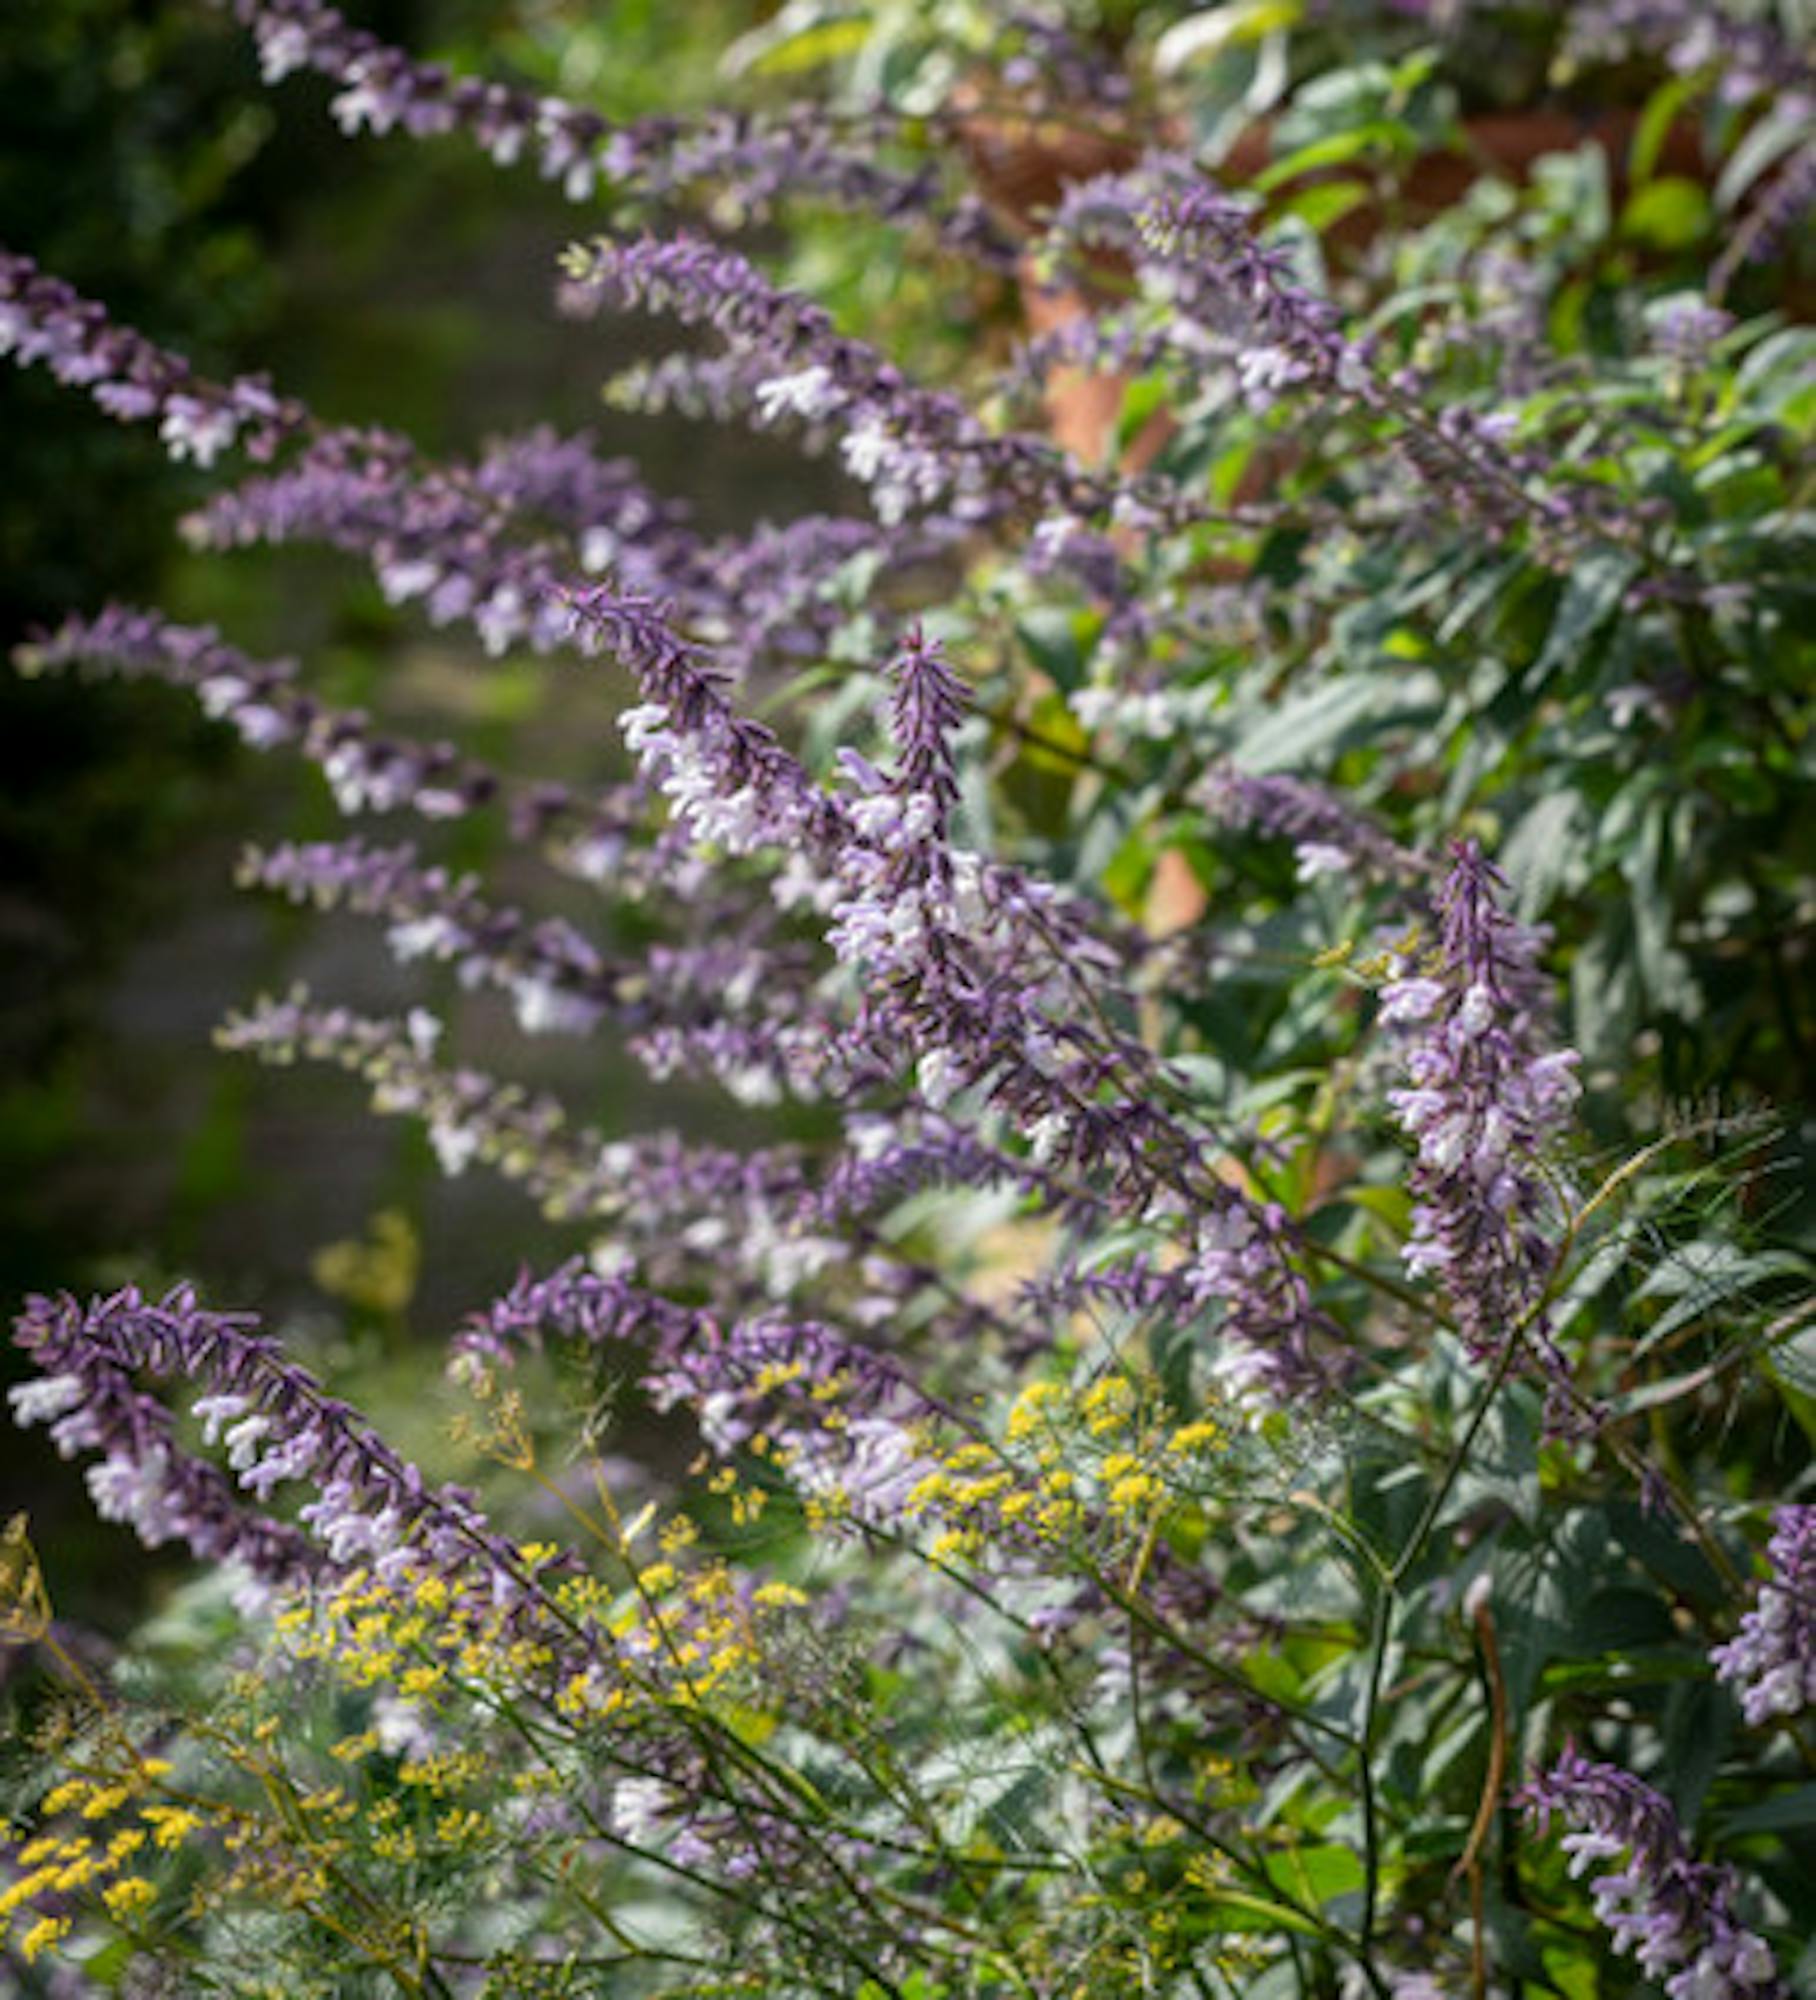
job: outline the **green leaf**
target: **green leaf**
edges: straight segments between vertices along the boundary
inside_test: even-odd
[[[1314,170],[1341,165],[1380,149],[1404,148],[1409,139],[1403,127],[1388,121],[1372,121],[1345,131],[1334,133],[1303,146],[1255,175],[1252,185],[1264,194]]]
[[[1595,2000],[1603,1990],[1596,1957],[1585,1956],[1580,1949],[1546,1947],[1542,1959],[1545,1973],[1567,2000]]]
[[[1743,1304],[1775,1278],[1796,1279],[1807,1274],[1805,1260],[1785,1250],[1749,1252],[1721,1240],[1695,1240],[1676,1249],[1650,1272],[1635,1294],[1635,1300],[1667,1299],[1673,1301],[1647,1329],[1632,1358],[1638,1359],[1682,1327],[1691,1325],[1720,1308]]]
[[[1576,1657],[1592,1656],[1628,1660],[1640,1671],[1648,1657],[1661,1656],[1673,1641],[1674,1629],[1667,1607],[1655,1593],[1629,1585],[1621,1584],[1593,1591],[1580,1601],[1562,1634],[1563,1648]]]
[[[1028,721],[1040,740],[1027,742],[1022,756],[1033,769],[1059,774],[1069,779],[1075,777],[1090,748],[1090,736],[1059,694],[1048,692],[1034,704]]]
[[[1130,830],[1101,876],[1103,892],[1126,914],[1137,920],[1141,914],[1145,892],[1158,857],[1152,830],[1144,827]]]
[[[1282,213],[1297,218],[1315,232],[1323,232],[1371,199],[1370,189],[1362,183],[1350,179],[1316,185],[1296,193],[1282,204]]]
[[[1816,381],[1803,389],[1792,393],[1780,408],[1780,420],[1802,440],[1807,439],[1816,429]]]
[[[870,23],[861,19],[827,23],[778,45],[752,66],[755,73],[767,75],[783,75],[823,66],[855,52],[865,44],[870,32]]]
[[[1759,1365],[1812,1443],[1816,1443],[1816,1330],[1806,1328],[1773,1348]]]
[[[1723,1817],[1719,1827],[1723,1838],[1752,1833],[1781,1832],[1816,1826],[1816,1783],[1806,1783],[1759,1804]]]
[[[1163,374],[1157,373],[1136,378],[1125,390],[1117,421],[1117,442],[1125,449],[1135,441],[1153,418],[1173,402],[1177,391]]]
[[[1671,79],[1656,90],[1643,111],[1630,146],[1628,168],[1630,182],[1638,189],[1650,180],[1664,141],[1686,105],[1701,86],[1700,80],[1692,75]]]
[[[1622,858],[1621,868],[1631,890],[1628,906],[1633,954],[1644,993],[1654,1002],[1691,1019],[1699,1007],[1697,991],[1682,954],[1673,943],[1674,909],[1671,886],[1676,877],[1678,856],[1690,848],[1678,809],[1687,802],[1675,794],[1658,795],[1649,800],[1632,847]]]
[[[1304,16],[1303,0],[1233,0],[1228,4],[1203,9],[1178,22],[1161,35],[1154,49],[1154,65],[1161,75],[1173,74],[1192,65],[1210,62],[1229,49],[1260,41],[1270,34],[1296,26]]]
[[[1317,1925],[1296,1911],[1243,1891],[1224,1888],[1208,1898],[1207,1912],[1210,1930],[1229,1932],[1262,1932],[1278,1930],[1309,1936],[1319,1935]]]
[[[1304,768],[1341,741],[1364,731],[1363,725],[1378,728],[1427,708],[1440,692],[1436,676],[1416,670],[1391,676],[1355,674],[1329,677],[1275,708],[1249,728],[1236,747],[1236,758],[1245,770],[1260,774],[1276,770]]]
[[[1410,1232],[1412,1199],[1410,1192],[1400,1186],[1361,1186],[1345,1190],[1341,1200],[1329,1206],[1355,1210],[1369,1217],[1375,1226],[1372,1233],[1385,1236],[1388,1246],[1398,1249]]]
[[[1539,1693],[1548,1698],[1570,1693],[1621,1697],[1643,1687],[1666,1686],[1679,1682],[1705,1682],[1709,1670],[1705,1659],[1653,1652],[1642,1654],[1616,1653],[1589,1660],[1557,1659],[1544,1666],[1539,1678]]]
[[[1061,690],[1072,691],[1082,684],[1087,663],[1086,649],[1081,645],[1077,623],[1072,612],[1057,606],[1039,606],[1032,608],[1016,621],[1016,634],[1035,663]]]
[[[1299,1902],[1317,1907],[1362,1888],[1365,1878],[1362,1861],[1351,1847],[1332,1844],[1297,1848],[1268,1857],[1266,1871],[1276,1887]]]
[[[1715,204],[1724,211],[1736,207],[1754,183],[1790,150],[1804,141],[1808,134],[1808,119],[1781,110],[1768,116],[1750,130],[1723,167],[1714,191]]]
[[[1664,252],[1681,251],[1700,241],[1710,227],[1713,213],[1708,195],[1698,183],[1683,177],[1672,176],[1656,180],[1634,191],[1624,206],[1620,225],[1623,236]]]
[[[1684,1825],[1694,1827],[1700,1816],[1707,1793],[1728,1751],[1737,1718],[1735,1704],[1725,1690],[1711,1680],[1683,1682],[1668,1691],[1663,1731],[1665,1788]]]
[[[1542,684],[1561,668],[1578,663],[1621,604],[1626,589],[1639,570],[1638,558],[1612,549],[1587,556],[1572,569],[1543,650],[1534,669],[1534,680]]]
[[[1581,799],[1573,790],[1562,789],[1539,796],[1502,841],[1499,859],[1516,890],[1519,912],[1528,922],[1548,907],[1560,890],[1576,890],[1588,878],[1587,860],[1580,834]]]
[[[830,0],[789,0],[770,21],[740,37],[726,51],[720,66],[730,76],[748,74],[777,75],[792,74],[819,67],[859,51],[869,39],[875,26],[870,12]]]

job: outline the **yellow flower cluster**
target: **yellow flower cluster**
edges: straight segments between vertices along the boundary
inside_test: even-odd
[[[927,1546],[927,1554],[936,1564],[980,1557],[991,1538],[1008,1532],[1062,1544],[1077,1525],[1079,1512],[1070,1474],[1056,1464],[1044,1461],[1029,1473],[991,1444],[972,1439],[937,1456],[935,1467],[910,1490],[905,1505],[910,1517],[928,1517],[942,1524]]]
[[[628,1586],[614,1587],[592,1573],[563,1573],[543,1578],[551,1613],[548,1641],[533,1637],[466,1586],[437,1576],[391,1579],[355,1570],[329,1593],[288,1606],[276,1620],[292,1658],[323,1661],[339,1679],[357,1688],[392,1691],[434,1715],[465,1695],[519,1697],[540,1685],[557,1713],[571,1723],[616,1719],[648,1707],[699,1706],[760,1663],[759,1623],[807,1601],[787,1583],[767,1583],[746,1598],[726,1562],[691,1559],[699,1528],[684,1515],[664,1525],[658,1558],[641,1562],[633,1549],[648,1529],[653,1509],[623,1523],[603,1494],[608,1526],[598,1525],[599,1537],[629,1572]],[[757,1494],[740,1494],[734,1476],[722,1473],[712,1482],[715,1495],[730,1498],[740,1523],[755,1517]],[[369,1730],[335,1743],[332,1755],[355,1763],[377,1749],[377,1737]],[[516,1552],[527,1574],[545,1570],[558,1552],[552,1544],[530,1543]],[[589,1650],[587,1665],[560,1673],[561,1653]]]
[[[1044,1473],[1063,1463],[1094,1492],[1097,1506],[1112,1528],[1140,1533],[1157,1523],[1190,1492],[1189,1472],[1206,1457],[1226,1449],[1230,1435],[1214,1415],[1202,1415],[1176,1427],[1168,1419],[1157,1385],[1151,1378],[1120,1372],[1103,1374],[1078,1391],[1048,1379],[1028,1384],[1010,1410],[1006,1432],[1011,1444],[1032,1445]]]
[[[38,1908],[42,1901],[92,1895],[115,1922],[129,1927],[156,1904],[155,1883],[135,1871],[140,1855],[174,1847],[205,1824],[200,1812],[156,1801],[149,1796],[173,1768],[166,1759],[127,1755],[112,1770],[80,1772],[61,1780],[38,1804],[41,1823],[73,1816],[74,1826],[39,1832],[18,1846],[9,1858],[21,1872],[0,1892],[0,1942],[6,1941],[25,1915],[34,1919],[16,1939],[20,1954],[28,1964],[59,1945],[71,1932],[74,1919],[65,1911]],[[99,1824],[129,1810],[132,1822],[109,1829]]]
[[[1229,1433],[1209,1414],[1175,1427],[1166,1420],[1156,1384],[1118,1371],[1077,1388],[1049,1378],[1027,1383],[1008,1411],[1001,1446],[971,1438],[943,1451],[928,1448],[934,1464],[907,1495],[906,1512],[937,1526],[925,1551],[937,1564],[979,1559],[999,1536],[1059,1547],[1107,1527],[1116,1542],[1148,1533],[1190,1492],[1190,1471],[1204,1458],[1225,1449]]]
[[[432,1574],[389,1580],[357,1568],[328,1594],[296,1601],[277,1614],[277,1628],[295,1659],[327,1661],[339,1678],[356,1687],[392,1687],[403,1697],[433,1708],[453,1677],[488,1686],[520,1686],[550,1666],[553,1649],[514,1630],[505,1614],[466,1585]]]

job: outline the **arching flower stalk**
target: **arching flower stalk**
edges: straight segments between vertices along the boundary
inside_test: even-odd
[[[1590,1882],[1596,1915],[1611,1932],[1616,1953],[1632,1953],[1640,1970],[1675,2000],[1784,2000],[1789,1992],[1770,1949],[1741,1919],[1734,1905],[1735,1881],[1728,1871],[1693,1860],[1669,1802],[1635,1776],[1568,1746],[1554,1765],[1531,1780],[1521,1797],[1528,1816],[1543,1830],[1560,1817],[1570,1829],[1561,1842],[1575,1877],[1608,1860],[1620,1865]]]

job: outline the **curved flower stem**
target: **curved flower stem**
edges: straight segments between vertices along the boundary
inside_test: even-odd
[[[1378,1915],[1381,1862],[1379,1811],[1373,1761],[1381,1724],[1386,1662],[1403,1581],[1415,1566],[1452,1493],[1499,1394],[1524,1347],[1529,1314],[1509,1333],[1476,1405],[1401,1550],[1380,1577],[1375,1602],[1361,1741],[1361,1765],[1365,1882],[1361,1937],[1364,1950],[1371,1944]]]
[[[1488,1760],[1477,1810],[1463,1854],[1451,1873],[1453,1882],[1458,1874],[1467,1876],[1471,1902],[1472,1936],[1472,1976],[1474,2000],[1488,2000],[1488,1972],[1482,1855],[1492,1828],[1506,1773],[1509,1724],[1508,1700],[1492,1613],[1486,1601],[1476,1604],[1473,1616],[1489,1695],[1490,1729]]]

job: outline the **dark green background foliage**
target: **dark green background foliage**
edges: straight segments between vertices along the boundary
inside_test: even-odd
[[[319,926],[234,891],[231,871],[243,840],[329,836],[338,820],[315,773],[249,754],[173,690],[0,674],[0,1299],[205,1267],[225,1290],[319,1313],[329,1304],[312,1271],[319,1248],[367,1235],[380,1210],[404,1215],[418,1275],[401,1309],[346,1301],[365,1362],[410,1390],[417,1332],[438,1342],[458,1314],[553,1240],[525,1203],[439,1178],[419,1132],[366,1117],[351,1085],[261,1073],[215,1056],[208,1036],[227,1009],[328,964],[340,989],[388,1007],[405,991],[358,926],[320,943]],[[267,89],[243,31],[207,0],[14,0],[0,36],[0,238],[213,374],[264,370],[331,420],[396,424],[441,453],[535,421],[622,435],[656,484],[692,493],[706,520],[726,525],[792,509],[826,481],[780,446],[720,440],[704,460],[691,426],[615,418],[598,404],[597,382],[631,350],[561,326],[547,308],[553,270],[576,213],[529,170],[501,175],[462,147],[343,136],[327,115],[329,87],[307,76]],[[35,371],[0,367],[0,647],[110,600],[163,604],[175,617],[220,624],[253,653],[307,652],[321,694],[524,768],[594,755],[599,711],[575,719],[576,682],[406,644],[409,624],[345,564],[306,550],[193,560],[176,526],[211,483]],[[394,0],[357,9],[359,23],[411,49],[577,91],[619,117],[709,97],[718,53],[747,11],[711,0],[680,8],[633,0],[595,18],[504,0]],[[139,1599],[119,1589],[120,1563],[144,1570],[136,1544],[95,1522],[85,1494],[34,1435],[9,1444],[0,1511],[26,1504],[59,1547],[59,1603],[117,1627]],[[610,1129],[632,1122],[645,1083],[570,1053],[546,1061]],[[463,828],[453,858],[481,861],[489,835]]]

